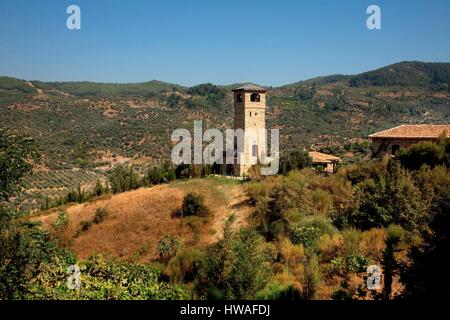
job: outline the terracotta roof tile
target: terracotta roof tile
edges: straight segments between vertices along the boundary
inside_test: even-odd
[[[450,125],[431,125],[421,124],[419,125],[402,125],[386,130],[382,131],[369,135],[369,138],[398,138],[402,139],[415,138],[437,138],[441,135],[443,131],[447,130],[447,137],[450,137]]]
[[[253,84],[246,84],[242,86],[234,89],[231,91],[251,91],[264,92],[268,91],[264,88]]]
[[[312,162],[315,163],[330,163],[333,161],[338,161],[338,163],[341,159],[338,157],[323,153],[315,151],[310,151],[309,154],[312,159]]]

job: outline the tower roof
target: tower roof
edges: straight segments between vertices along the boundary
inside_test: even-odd
[[[265,92],[268,90],[264,88],[253,84],[246,84],[240,87],[230,90],[234,92],[239,91],[250,91],[261,92]]]

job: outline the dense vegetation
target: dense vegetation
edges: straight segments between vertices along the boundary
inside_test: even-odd
[[[235,299],[376,299],[449,297],[443,257],[447,256],[449,236],[450,175],[449,171],[450,145],[447,139],[419,144],[399,152],[396,158],[370,161],[370,144],[365,138],[368,133],[402,123],[449,123],[449,64],[405,62],[355,76],[338,75],[313,79],[269,90],[266,126],[281,128],[282,160],[278,177],[262,177],[253,173],[243,185],[253,208],[249,226],[236,229],[232,227],[237,216],[231,215],[224,226],[223,237],[206,247],[193,246],[175,234],[167,234],[157,242],[158,259],[142,265],[133,259],[125,261],[111,257],[95,256],[82,260],[77,259],[57,236],[68,225],[68,215],[63,205],[74,202],[85,202],[100,197],[184,179],[201,178],[219,172],[216,166],[173,165],[166,160],[170,150],[170,133],[177,127],[192,129],[193,119],[203,119],[205,127],[230,127],[232,122],[232,98],[228,87],[203,84],[189,88],[154,81],[138,84],[54,83],[30,82],[4,77],[0,77],[0,118],[7,129],[0,129],[0,299]],[[202,195],[187,192],[181,207],[173,215],[173,221],[193,225],[211,218],[211,211]],[[311,167],[311,160],[304,150],[311,147],[343,157],[346,162],[335,175],[325,176]],[[27,217],[31,208],[46,208],[62,206],[48,233]],[[382,289],[368,291],[366,267],[375,264],[382,269]],[[81,268],[82,288],[78,290],[68,289],[66,268],[75,264]],[[93,217],[81,223],[79,232],[84,232],[107,219],[109,212],[100,207]],[[25,137],[22,133],[35,137],[37,142]]]
[[[2,204],[0,218],[0,294],[0,298],[51,299],[183,299],[192,297],[198,299],[379,299],[448,297],[448,279],[441,277],[439,270],[444,271],[441,260],[448,250],[450,187],[450,173],[447,160],[450,155],[450,141],[441,138],[436,144],[420,143],[409,149],[401,150],[398,158],[344,166],[335,175],[325,176],[308,167],[308,159],[298,152],[287,158],[286,168],[292,168],[283,175],[256,179],[244,184],[254,208],[250,225],[236,230],[231,227],[236,217],[231,214],[225,224],[222,239],[205,248],[193,247],[175,235],[167,234],[158,244],[159,260],[149,264],[139,264],[134,261],[120,261],[110,257],[94,256],[86,260],[77,260],[72,253],[57,243],[56,233],[45,232],[21,213]],[[31,167],[15,166],[15,162],[37,160],[33,141],[4,131],[0,144],[3,167],[15,179],[10,182],[6,176],[2,175],[3,202],[16,191],[21,178]],[[210,213],[201,196],[187,193],[179,214],[172,219],[188,219],[192,216],[207,217]],[[119,168],[111,172],[110,185],[132,187],[134,174],[131,168]],[[378,290],[367,290],[367,267],[373,264],[380,265],[382,272],[382,287]],[[67,268],[75,263],[81,269],[82,288],[78,290],[69,288]],[[86,221],[82,229],[93,224],[101,224],[109,214],[101,207],[96,211],[92,221]],[[67,227],[67,213],[62,211],[52,225],[54,231]],[[306,160],[304,168],[298,169],[299,159]],[[437,162],[429,163],[428,159],[441,159]],[[429,157],[416,157],[424,153]],[[13,145],[15,152],[8,152]]]
[[[5,205],[5,201],[14,191],[22,176],[31,169],[27,162],[36,157],[34,144],[32,140],[11,135],[5,130],[0,137],[0,155],[2,159],[2,168],[5,173],[1,175],[0,193],[2,197],[0,204],[0,286],[0,299],[185,299],[190,297],[190,293],[184,286],[172,285],[165,281],[160,270],[152,266],[120,262],[112,258],[98,257],[93,257],[86,261],[77,261],[72,254],[58,245],[57,240],[24,217],[25,213],[16,211]],[[67,274],[67,267],[76,263],[83,274],[83,287],[79,290],[73,290],[68,287]],[[54,223],[54,228],[62,228],[68,222],[64,211]],[[98,210],[92,223],[100,223],[106,215],[106,211]]]
[[[351,86],[365,86],[369,85],[378,86],[409,86],[426,87],[435,90],[450,90],[449,84],[450,82],[450,66],[446,63],[427,63],[415,61],[416,62],[404,62],[385,67],[377,70],[364,73],[356,76],[350,77],[349,82]]]
[[[137,173],[144,174],[149,166],[160,163],[169,157],[171,148],[170,137],[172,131],[177,128],[193,129],[193,121],[202,118],[204,129],[211,127],[225,128],[232,126],[233,104],[230,90],[239,84],[222,87],[211,84],[202,84],[188,88],[156,81],[134,84],[108,84],[84,82],[47,83],[0,77],[0,117],[2,125],[17,133],[22,133],[35,137],[41,147],[42,161],[42,171],[27,177],[23,192],[16,195],[15,205],[20,205],[25,209],[38,208],[49,199],[54,201],[81,185],[92,191],[98,179],[105,181],[107,171],[118,164],[125,162],[132,163]],[[347,163],[370,159],[370,145],[366,136],[376,131],[404,123],[449,123],[448,63],[437,64],[414,62],[404,62],[356,76],[326,76],[277,88],[269,88],[267,104],[267,128],[280,128],[280,146],[282,152],[312,148],[339,156]],[[171,177],[159,177],[158,171],[148,178],[167,180]],[[73,172],[74,167],[82,172]]]

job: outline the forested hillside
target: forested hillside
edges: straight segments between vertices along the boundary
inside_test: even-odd
[[[54,82],[28,81],[2,77],[0,81],[0,118],[2,126],[16,132],[34,137],[40,145],[43,156],[38,171],[43,172],[33,178],[26,179],[28,192],[35,198],[43,199],[47,196],[59,195],[78,185],[93,186],[96,180],[104,178],[104,171],[119,163],[134,163],[137,169],[144,163],[153,163],[168,157],[171,149],[170,136],[174,128],[186,128],[192,131],[194,120],[203,120],[203,127],[232,128],[233,109],[231,89],[240,85],[219,86],[210,83],[187,87],[157,81],[129,84],[96,83],[88,82]],[[400,124],[411,123],[448,123],[450,111],[449,75],[450,63],[402,62],[355,76],[337,75],[326,76],[275,88],[269,88],[267,104],[267,128],[280,128],[280,146],[282,152],[292,149],[315,149],[341,156],[347,164],[370,158],[368,134]],[[76,179],[72,179],[73,170],[84,170],[84,176],[75,173]]]

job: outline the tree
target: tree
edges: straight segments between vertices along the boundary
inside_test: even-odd
[[[386,171],[382,171],[373,177],[364,179],[355,186],[356,193],[355,197],[358,202],[357,206],[348,210],[347,215],[348,222],[352,225],[365,230],[375,227],[386,227],[391,224],[398,224],[410,231],[415,230],[426,224],[428,210],[426,201],[424,201],[421,190],[416,184],[411,173],[406,169],[401,167],[399,161],[391,160],[387,166]]]
[[[139,181],[139,177],[134,171],[133,166],[130,166],[128,169],[118,164],[112,171],[109,178],[110,180],[111,186],[113,193],[118,193],[135,189],[139,188],[141,186],[141,182]]]
[[[296,151],[292,151],[283,157],[282,158],[280,164],[280,173],[285,175],[286,174],[290,171],[294,169],[298,169],[299,170],[312,165],[312,160],[308,153],[304,151],[298,150],[294,150]]]
[[[34,223],[17,219],[21,213],[7,208],[0,203],[0,299],[15,299],[20,298],[26,293],[29,281],[37,271],[40,263],[49,259],[57,247],[50,241],[48,234],[39,230]],[[20,179],[32,169],[31,160],[40,158],[36,146],[32,139],[14,135],[4,129],[0,129],[0,199],[6,201],[20,185]]]
[[[421,231],[423,241],[422,245],[411,248],[408,255],[412,262],[411,264],[404,267],[401,273],[401,279],[406,288],[404,295],[406,298],[421,299],[450,299],[450,293],[448,289],[450,285],[450,278],[446,276],[447,270],[447,265],[444,258],[448,256],[448,249],[450,245],[450,175],[448,169],[442,165],[432,170],[428,168],[421,168],[418,179],[427,191],[427,195],[430,199],[431,204],[430,213],[432,214],[430,223],[428,228]]]
[[[162,183],[166,183],[172,181],[176,179],[175,169],[170,161],[166,161],[161,165],[156,165],[151,167],[148,171],[145,177],[145,181],[150,185],[154,185]]]
[[[251,229],[241,229],[238,233],[233,233],[230,228],[231,220],[228,220],[224,229],[224,238],[218,242],[209,247],[206,254],[198,264],[198,271],[196,277],[196,288],[200,295],[208,298],[219,299],[250,299],[255,297],[257,293],[264,288],[270,279],[271,272],[263,248],[263,244],[261,236],[255,231]]]
[[[209,209],[205,206],[203,197],[200,195],[192,193],[189,193],[184,197],[182,207],[178,210],[174,212],[174,216],[178,217],[193,216],[198,216],[205,217],[211,214]]]
[[[445,146],[441,144],[437,144],[433,142],[420,142],[406,149],[400,149],[400,150],[397,156],[398,159],[404,167],[413,170],[418,170],[421,166],[425,164],[431,167],[441,164],[445,163]]]
[[[384,287],[383,294],[385,299],[388,300],[392,299],[392,288],[393,278],[398,272],[400,265],[396,260],[395,253],[400,251],[399,244],[402,238],[404,233],[403,229],[399,226],[395,225],[390,225],[387,230],[387,236],[385,242],[386,247],[383,251],[383,255],[382,264],[384,272]]]
[[[225,270],[226,273],[225,278],[227,297],[231,299],[250,299],[255,297],[257,292],[264,288],[269,279],[270,271],[265,255],[262,249],[262,238],[256,231],[249,229],[241,229],[230,244],[230,249],[227,264]]]
[[[15,135],[3,128],[0,128],[0,200],[6,200],[17,190],[20,185],[20,179],[27,173],[31,171],[32,167],[32,161],[35,161],[39,159],[39,154],[37,150],[37,147],[33,139],[27,137]]]

